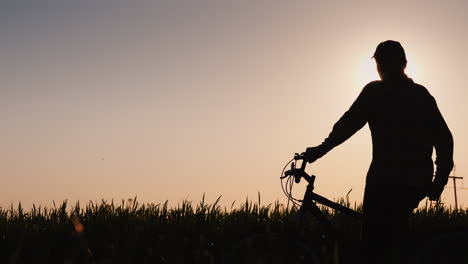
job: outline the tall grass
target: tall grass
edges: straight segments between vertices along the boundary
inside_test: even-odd
[[[155,204],[140,204],[136,198],[118,203],[112,201],[90,202],[82,206],[79,202],[70,206],[66,201],[51,208],[33,206],[30,211],[25,211],[20,204],[16,207],[0,208],[0,263],[149,263],[217,263],[246,262],[283,263],[290,253],[294,243],[289,235],[295,228],[295,218],[297,211],[293,208],[287,208],[278,202],[262,206],[260,196],[256,202],[247,199],[236,208],[233,203],[229,209],[218,204],[220,197],[212,204],[205,203],[204,197],[200,202],[183,201],[174,207],[169,207],[167,202]],[[455,211],[449,208],[430,206],[416,211],[411,221],[414,230],[425,233],[438,232],[438,233],[468,231],[468,212],[464,210]],[[344,234],[347,241],[359,240],[360,223],[356,220],[323,207],[324,212]],[[319,225],[313,217],[308,217],[308,237],[320,239]],[[340,203],[350,206],[349,200],[341,199]],[[354,204],[355,210],[361,210],[361,206]]]

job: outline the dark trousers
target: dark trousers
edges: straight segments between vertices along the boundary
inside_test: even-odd
[[[366,185],[363,204],[364,219],[363,226],[363,239],[365,247],[365,257],[368,263],[397,263],[396,259],[411,251],[408,241],[409,226],[408,225],[408,219],[412,212],[417,207],[419,203],[427,194],[427,187],[416,187],[404,185]]]

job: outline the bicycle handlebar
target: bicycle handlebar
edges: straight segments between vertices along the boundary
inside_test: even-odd
[[[296,168],[296,162],[292,162],[290,170],[286,171],[285,172],[281,179],[283,179],[289,176],[294,176],[296,184],[300,182],[301,178],[305,178],[308,182],[310,178],[310,176],[305,172],[306,164],[307,166],[307,162],[305,159],[305,153],[300,153],[302,154],[295,153],[294,157],[294,161],[301,160],[302,160],[302,163],[300,168]]]
[[[281,181],[282,187],[284,192],[290,201],[292,201],[296,206],[299,203],[306,202],[306,204],[302,204],[300,211],[303,208],[307,208],[304,210],[311,210],[310,206],[315,206],[320,213],[320,209],[313,204],[311,205],[310,203],[315,201],[329,207],[349,215],[354,216],[360,217],[361,214],[349,208],[338,203],[332,201],[313,192],[314,188],[314,184],[316,176],[307,174],[305,171],[306,166],[308,162],[306,160],[305,153],[300,153],[302,154],[295,153],[294,158],[287,163],[283,170],[283,175],[279,178],[282,180],[288,178],[286,181],[286,187],[283,186],[283,181]],[[299,183],[302,178],[308,183],[305,196],[303,200],[300,200],[293,197],[291,192],[293,183],[291,178],[294,178],[295,183]],[[302,161],[300,168],[296,168],[296,162],[301,159]],[[286,168],[290,163],[290,169],[285,172]]]
[[[305,157],[305,152],[304,152],[300,154],[299,153],[295,153],[294,158],[294,160],[303,160]]]
[[[294,160],[302,160],[301,169],[303,171],[304,171],[307,164],[307,161],[305,159],[305,154],[304,152],[300,154],[296,153],[295,152]]]

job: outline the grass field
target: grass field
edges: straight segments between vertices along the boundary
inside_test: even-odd
[[[260,205],[260,201],[254,202],[247,200],[239,206],[230,208],[221,207],[217,202],[208,205],[203,201],[195,204],[187,200],[170,209],[168,203],[156,204],[140,204],[134,199],[117,203],[102,201],[98,204],[91,202],[83,206],[78,203],[72,206],[65,202],[52,208],[34,207],[26,213],[21,207],[0,208],[0,263],[288,263],[288,260],[301,254],[291,234],[295,229],[295,220],[296,211],[279,204]],[[428,247],[434,246],[432,241],[447,252],[456,250],[458,255],[457,244],[468,242],[468,210],[453,211],[448,208],[427,207],[417,210],[410,220],[413,231],[427,241]],[[333,248],[325,242],[320,231],[320,225],[312,217],[308,218],[305,234],[320,252],[321,256],[328,256],[329,263],[346,263],[347,254],[359,245],[360,227],[359,221],[331,211],[324,210],[341,234],[339,241],[335,242]]]

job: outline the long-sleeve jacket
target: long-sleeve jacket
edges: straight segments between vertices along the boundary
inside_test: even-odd
[[[453,167],[453,137],[437,106],[436,102],[424,86],[414,83],[409,77],[395,81],[375,81],[366,85],[358,97],[349,109],[334,126],[332,131],[322,144],[326,152],[343,142],[368,123],[371,131],[373,147],[373,158],[366,179],[366,184],[389,184],[426,185],[432,183],[434,172],[432,154],[434,146],[436,153],[436,160],[437,170],[435,179],[446,184],[449,174]]]

